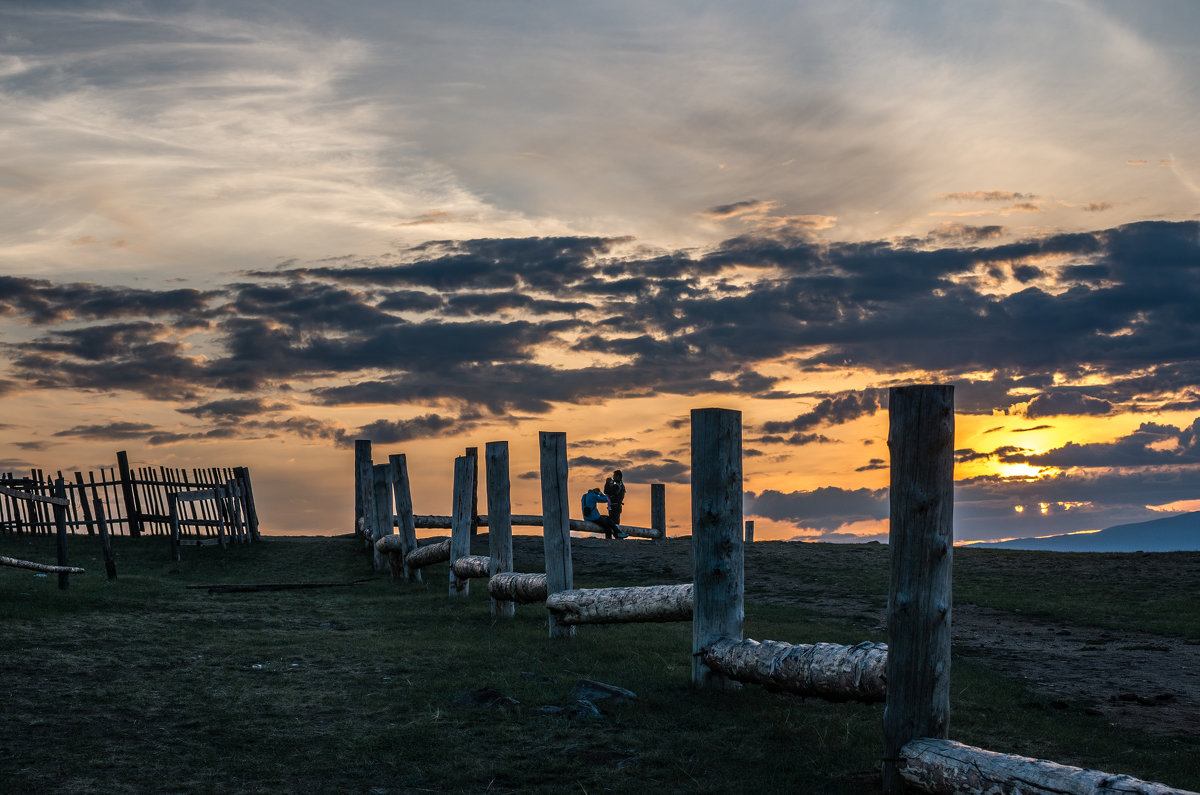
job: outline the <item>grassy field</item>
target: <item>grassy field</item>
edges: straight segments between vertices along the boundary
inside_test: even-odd
[[[0,674],[6,690],[0,732],[0,778],[5,792],[696,792],[769,791],[862,793],[876,791],[882,746],[882,705],[826,704],[751,688],[715,695],[690,689],[691,624],[582,627],[574,639],[550,641],[543,608],[519,605],[516,620],[494,622],[481,580],[466,599],[448,599],[445,564],[427,569],[423,585],[396,584],[381,576],[352,586],[317,590],[219,594],[184,587],[200,583],[346,581],[372,576],[368,556],[352,538],[275,538],[229,550],[185,548],[182,563],[171,563],[164,538],[116,539],[118,582],[107,582],[93,541],[73,538],[71,563],[89,568],[59,592],[56,577],[0,567]],[[1082,711],[1053,709],[1040,697],[978,665],[958,660],[953,667],[952,736],[963,742],[1200,789],[1200,737],[1148,737],[1120,729]],[[1101,610],[1053,553],[1026,553],[1021,566],[998,565],[975,554],[956,558],[956,597],[1005,609],[1059,610],[1087,620],[1196,638],[1196,608],[1153,584],[1127,607]],[[761,604],[747,597],[746,636],[795,642],[883,640],[883,635],[797,606]],[[847,593],[886,593],[886,547],[821,545],[822,564],[798,575]],[[564,704],[578,679],[593,679],[635,691],[632,703],[601,703],[602,717],[543,714],[538,707]],[[53,562],[53,539],[0,536],[0,555]],[[491,707],[467,703],[460,697],[489,686],[516,702]],[[1025,605],[1032,578],[1037,587],[1037,605]],[[606,585],[577,576],[578,586]]]

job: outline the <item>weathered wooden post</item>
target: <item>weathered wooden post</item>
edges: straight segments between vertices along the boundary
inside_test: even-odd
[[[134,538],[141,535],[143,528],[140,509],[126,451],[119,451],[117,455],[119,476],[128,522],[129,535]]]
[[[710,669],[701,661],[700,652],[719,638],[742,641],[744,618],[744,576],[741,411],[708,408],[691,410],[691,491],[694,576],[693,651],[692,681],[695,686],[717,689],[735,689],[738,683]]]
[[[890,584],[887,625],[888,631],[887,692],[884,722],[883,786],[887,793],[899,793],[904,789],[898,763],[901,747],[916,738],[947,739],[949,726],[951,614],[954,417],[953,385],[920,385],[892,388],[889,395],[890,501]]]
[[[372,503],[374,522],[370,539],[375,571],[380,572],[386,570],[387,562],[382,552],[376,548],[374,542],[385,535],[391,535],[393,530],[392,491],[389,479],[391,469],[390,464],[372,465]]]
[[[68,545],[66,519],[66,492],[63,479],[60,477],[55,480],[53,494],[61,503],[57,502],[53,505],[52,509],[57,535],[57,558],[59,567],[68,567]],[[61,570],[58,574],[58,586],[60,590],[67,590],[69,586],[69,573]]]
[[[168,493],[167,498],[171,537],[171,559],[177,562],[181,560],[181,525],[180,521],[177,495],[174,493]]]
[[[478,453],[478,447],[467,447],[465,450],[465,456],[471,458],[472,462],[474,487],[472,493],[472,498],[470,511],[471,515],[470,537],[475,538],[478,533],[479,522],[478,505],[478,488],[480,480],[479,476]]]
[[[511,524],[511,498],[508,443],[503,441],[485,443],[485,461],[490,567],[490,575],[513,571],[513,556]],[[491,607],[492,617],[514,617],[516,604],[510,600],[499,600],[493,597]]]
[[[366,439],[357,439],[355,443],[355,515],[354,532],[360,536],[370,540],[373,530],[368,529],[370,513],[369,507],[372,503],[368,496],[372,493],[371,478],[370,474],[372,465],[371,450],[371,441]]]
[[[246,519],[251,541],[262,540],[259,528],[259,521],[256,509],[249,472],[247,467],[236,467],[234,472],[242,491]]]
[[[104,502],[98,497],[93,498],[93,504],[101,545],[102,554],[105,564],[108,580],[112,581],[117,579],[117,575],[109,531],[105,514]]]
[[[750,544],[754,542],[754,520],[747,520],[745,523],[745,536],[744,540],[746,544]]]
[[[651,528],[659,532],[658,538],[665,539],[666,535],[665,484],[655,483],[651,485],[651,499],[650,503],[651,509]]]
[[[568,471],[566,445],[566,434],[561,432],[539,432],[541,489],[542,493],[544,554],[548,595],[573,588],[573,574],[569,520]],[[574,637],[574,627],[560,624],[551,613],[549,619],[549,633],[551,638]]]
[[[471,528],[472,521],[471,510],[471,501],[474,490],[474,468],[476,460],[466,455],[455,458],[453,488],[453,511],[450,552],[449,596],[468,596],[470,579],[458,576],[454,571],[453,563],[459,558],[470,556]]]
[[[88,535],[90,536],[94,535],[94,528],[93,515],[88,501],[86,495],[84,478],[82,472],[76,470],[75,474],[76,486],[79,497],[78,501],[83,513]]]
[[[391,454],[389,458],[391,472],[397,528],[401,539],[402,556],[406,559],[418,547],[415,532],[415,526],[411,495],[411,489],[405,454]],[[402,571],[406,582],[422,582],[420,568],[410,568],[405,561]]]

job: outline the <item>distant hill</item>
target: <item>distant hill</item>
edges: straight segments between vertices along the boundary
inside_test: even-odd
[[[1027,538],[998,542],[972,544],[971,547],[1053,551],[1104,552],[1133,552],[1200,551],[1200,511],[1197,511],[1144,522],[1120,525],[1094,533],[1065,534],[1039,538]]]

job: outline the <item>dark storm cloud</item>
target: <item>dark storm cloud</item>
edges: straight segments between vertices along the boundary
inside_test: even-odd
[[[1002,456],[1002,460],[1011,463],[1027,463],[1037,466],[1097,468],[1166,466],[1184,464],[1200,464],[1200,417],[1191,426],[1183,429],[1154,423],[1144,423],[1134,432],[1113,442],[1082,444],[1070,441],[1062,447],[1039,454],[1012,453]]]
[[[191,407],[177,409],[177,411],[198,418],[205,418],[221,422],[231,422],[247,417],[253,417],[264,414],[287,410],[290,406],[280,403],[275,403],[258,398],[231,398],[218,400]]]
[[[1030,401],[1025,414],[1031,419],[1051,416],[1074,415],[1087,415],[1094,416],[1112,414],[1114,407],[1110,401],[1090,396],[1080,391],[1064,390],[1048,395],[1039,395]]]
[[[832,487],[824,487],[809,491],[799,491],[784,493],[774,490],[766,490],[760,493],[747,492],[745,496],[745,513],[776,520],[793,522],[799,526],[829,531],[851,522],[887,518],[889,509],[886,489],[859,489],[849,490]]]
[[[873,414],[885,404],[886,390],[866,390],[859,392],[847,392],[824,398],[812,409],[789,421],[775,421],[763,423],[763,431],[774,434],[805,431],[819,425],[840,425]]]
[[[144,438],[158,431],[157,427],[146,423],[134,422],[116,422],[103,424],[80,425],[54,433],[55,437],[72,437],[101,440],[119,440]]]
[[[169,315],[200,317],[204,315],[209,302],[217,293],[186,289],[162,291],[141,290],[121,287],[106,287],[83,283],[55,284],[47,280],[7,276],[0,276],[0,315],[17,314],[36,326],[55,323],[75,318],[92,320]]]
[[[359,428],[354,438],[367,438],[378,444],[393,444],[419,438],[437,437],[451,430],[456,432],[470,428],[470,423],[465,423],[460,419],[432,414],[428,414],[406,420],[378,420]]]

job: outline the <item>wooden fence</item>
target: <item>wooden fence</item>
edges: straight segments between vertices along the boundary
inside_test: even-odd
[[[170,535],[173,531],[171,508],[177,494],[203,490],[214,490],[222,499],[181,503],[177,518],[180,526],[192,528],[197,536],[226,536],[236,540],[257,540],[259,536],[258,518],[248,469],[244,467],[183,469],[162,467],[131,467],[126,451],[117,452],[116,466],[85,473],[77,471],[67,480],[59,470],[67,502],[64,519],[68,532],[92,535],[98,532],[102,513],[111,532],[136,537],[143,535]],[[41,534],[56,533],[55,518],[49,504],[40,500],[21,500],[7,493],[0,493],[0,532]],[[56,481],[41,470],[33,469],[28,477],[18,477],[11,473],[0,474],[0,485],[11,491],[42,497],[52,496]]]

